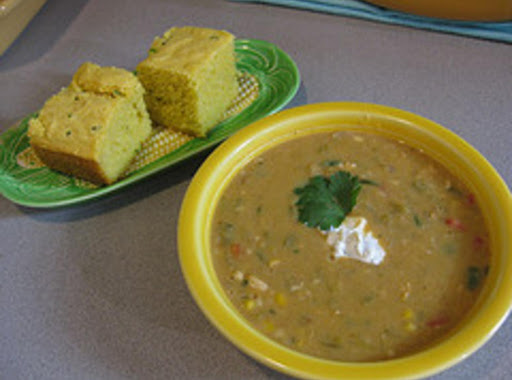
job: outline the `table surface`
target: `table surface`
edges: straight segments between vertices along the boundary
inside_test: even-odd
[[[199,310],[188,291],[180,270],[176,245],[176,227],[180,205],[191,179],[204,159],[204,154],[108,197],[77,206],[55,209],[34,209],[18,206],[0,197],[0,379],[142,379],[205,378],[284,379],[284,375],[269,369],[243,354],[216,331]],[[197,25],[229,30],[239,37],[271,41],[292,55],[300,70],[303,79],[298,94],[288,106],[327,101],[357,101],[378,103],[401,108],[428,117],[459,134],[486,156],[511,188],[512,182],[512,108],[509,101],[512,90],[512,47],[506,44],[438,33],[277,6],[206,0],[145,1],[99,0],[50,0],[0,60],[0,133],[43,104],[46,99],[68,83],[75,70],[83,61],[132,68],[143,58],[152,38],[173,25]],[[433,378],[438,379],[512,379],[512,321],[510,317],[487,344],[465,361]]]

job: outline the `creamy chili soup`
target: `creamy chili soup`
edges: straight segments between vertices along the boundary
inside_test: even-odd
[[[243,316],[258,330],[282,344],[311,355],[342,361],[369,361],[390,359],[417,351],[448,333],[464,317],[477,298],[489,268],[488,236],[483,218],[473,196],[461,182],[436,162],[421,152],[397,141],[371,134],[344,131],[333,133],[321,133],[292,140],[269,150],[249,163],[230,183],[221,198],[214,217],[212,244],[215,269],[227,295]],[[328,233],[299,220],[297,189],[303,187],[312,177],[326,178],[341,171],[360,178],[361,186],[355,205],[343,223],[352,217],[366,220],[365,233],[371,234],[385,255],[379,263],[335,256],[333,246],[327,243]]]

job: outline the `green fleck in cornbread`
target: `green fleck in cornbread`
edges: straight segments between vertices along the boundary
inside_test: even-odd
[[[172,28],[165,32],[163,36],[155,39],[149,51],[148,57],[137,66],[137,75],[146,90],[145,100],[151,117],[156,123],[198,136],[205,136],[208,131],[219,122],[224,112],[236,96],[238,91],[234,50],[234,36],[226,31],[186,26]]]
[[[110,184],[116,181],[128,166],[143,142],[149,136],[152,129],[151,122],[144,101],[144,89],[135,75],[124,69],[112,67],[101,67],[92,63],[84,63],[76,72],[69,86],[47,100],[37,117],[30,121],[28,134],[31,145],[40,159],[50,168],[100,184]]]

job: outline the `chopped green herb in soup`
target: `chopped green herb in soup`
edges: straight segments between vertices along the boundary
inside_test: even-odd
[[[316,134],[286,142],[264,153],[238,173],[224,192],[215,214],[212,235],[214,263],[219,278],[228,296],[241,313],[254,327],[274,340],[299,351],[324,358],[347,361],[385,360],[417,351],[445,334],[457,325],[475,302],[489,269],[488,236],[483,218],[473,196],[461,182],[428,156],[402,143],[372,134],[349,132]]]

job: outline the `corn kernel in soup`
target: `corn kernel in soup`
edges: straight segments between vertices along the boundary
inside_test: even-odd
[[[289,141],[271,149],[252,161],[236,175],[223,194],[215,214],[212,235],[214,265],[226,294],[242,315],[259,331],[282,344],[311,355],[342,361],[364,361],[383,360],[403,356],[416,351],[445,335],[459,323],[477,299],[489,266],[488,236],[483,218],[473,196],[463,183],[425,154],[402,143],[377,135],[345,131],[333,133],[321,133]],[[294,189],[305,184],[314,175],[328,176],[341,170],[349,172],[367,182],[361,189],[350,217],[364,218],[373,235],[385,251],[385,257],[377,265],[334,255],[325,233],[299,222]]]

